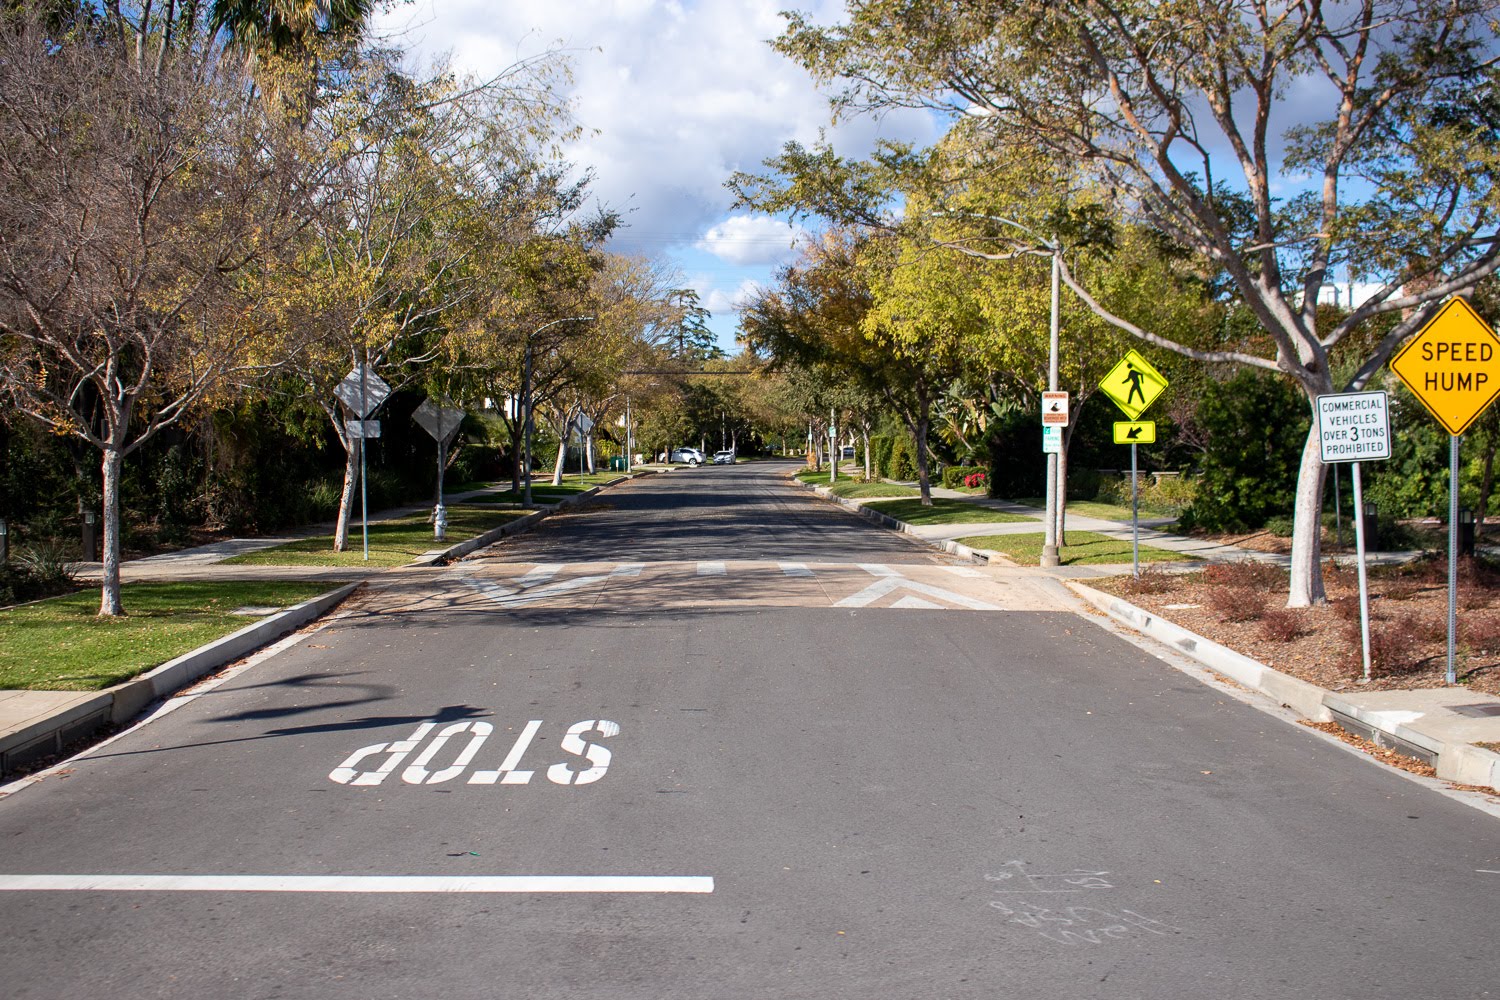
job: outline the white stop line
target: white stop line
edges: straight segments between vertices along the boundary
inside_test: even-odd
[[[701,876],[380,876],[198,875],[0,875],[0,891],[185,891],[232,892],[367,893],[520,893],[527,894],[580,893],[704,894],[714,892],[713,877]]]

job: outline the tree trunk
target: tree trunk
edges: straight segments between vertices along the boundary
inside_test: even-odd
[[[930,428],[930,401],[925,392],[920,392],[917,413],[913,428],[915,439],[920,503],[924,506],[932,506],[929,456],[927,441]]]
[[[1288,607],[1308,607],[1327,603],[1321,568],[1321,507],[1326,469],[1321,460],[1317,423],[1315,419],[1308,432],[1297,480],[1289,587]]]
[[[559,440],[557,457],[554,466],[552,477],[552,486],[561,486],[563,476],[567,450],[567,446],[566,435]]]
[[[1488,504],[1494,484],[1494,461],[1497,445],[1500,440],[1493,417],[1486,414],[1482,469],[1482,474],[1479,497],[1474,516],[1476,539],[1482,529],[1488,514]]]
[[[862,437],[864,457],[864,473],[866,481],[872,480],[872,467],[870,451],[869,428],[867,424],[862,427]]]
[[[99,616],[122,616],[124,612],[121,597],[120,560],[120,487],[123,453],[116,447],[107,447],[102,454],[102,507],[103,535],[101,599]]]
[[[358,449],[362,446],[358,439],[350,439],[345,442],[346,454],[346,462],[343,486],[340,498],[334,542],[334,552],[347,552],[350,525],[355,492],[359,484],[360,467],[358,460]]]
[[[524,428],[522,419],[519,415],[520,411],[518,403],[516,409],[517,417],[513,422],[508,415],[506,419],[511,441],[512,459],[512,495],[519,499],[521,491]]]

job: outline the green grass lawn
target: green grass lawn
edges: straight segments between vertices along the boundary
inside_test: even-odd
[[[1128,504],[1122,505],[1091,501],[1075,501],[1068,502],[1066,511],[1084,516],[1116,521],[1127,522],[1131,521],[1131,511]],[[1156,519],[1166,517],[1176,517],[1177,513],[1141,505],[1139,513],[1142,519]],[[1026,497],[1008,501],[1020,505],[1045,509],[1045,498],[1037,497]]]
[[[844,498],[858,499],[863,498],[907,498],[917,496],[919,490],[896,484],[880,482],[859,482],[852,479],[842,479],[830,489],[832,495]]]
[[[872,506],[880,512],[907,523],[917,525],[966,523],[1014,523],[1034,521],[1031,517],[1009,513],[950,498],[933,498],[932,506],[924,507],[918,499],[906,499],[880,503]]]
[[[482,507],[451,506],[447,509],[448,523],[446,542],[437,542],[427,515],[371,523],[369,527],[370,559],[364,560],[360,527],[357,521],[351,525],[348,550],[342,553],[333,552],[333,534],[309,537],[272,548],[248,553],[225,560],[225,564],[256,565],[351,566],[402,566],[428,551],[462,542],[524,515],[524,511],[487,509]]]
[[[1131,541],[1114,539],[1094,532],[1067,531],[1065,545],[1059,548],[1060,562],[1065,565],[1088,565],[1130,563],[1132,559]],[[1045,537],[1042,531],[1033,533],[967,536],[956,540],[961,544],[974,548],[1000,551],[1023,565],[1038,564]],[[1175,551],[1140,545],[1139,553],[1141,562],[1185,561],[1193,557]]]
[[[599,486],[611,484],[624,478],[625,473],[601,471],[583,476],[576,474],[565,474],[561,485],[554,487],[551,482],[551,474],[534,474],[532,481],[533,494],[543,491],[549,491],[564,495],[571,495]],[[496,494],[491,500],[507,497],[515,498],[509,488],[510,479],[505,480],[470,482],[444,488],[447,494],[456,494],[478,490],[505,487],[504,494]]]
[[[100,592],[96,589],[0,611],[0,689],[90,691],[105,688],[258,621],[260,617],[229,614],[238,607],[284,608],[336,588],[338,583],[229,581],[221,582],[129,583],[122,586],[123,618],[97,619]]]

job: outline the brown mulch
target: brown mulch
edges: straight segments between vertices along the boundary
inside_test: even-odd
[[[1219,564],[1185,575],[1148,569],[1138,581],[1127,576],[1103,579],[1092,583],[1176,624],[1288,674],[1332,690],[1395,690],[1446,686],[1447,651],[1447,559],[1437,557],[1406,566],[1370,569],[1372,678],[1369,684],[1356,684],[1363,672],[1356,572],[1325,562],[1324,577],[1330,603],[1316,608],[1286,609],[1287,571],[1251,562]],[[1456,670],[1459,683],[1476,692],[1500,696],[1500,569],[1466,559],[1460,575]]]

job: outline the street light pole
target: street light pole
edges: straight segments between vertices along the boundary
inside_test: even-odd
[[[550,327],[567,322],[585,322],[594,320],[593,316],[576,316],[553,320],[537,328],[526,336],[523,369],[522,403],[525,414],[523,425],[523,457],[524,491],[522,501],[523,505],[529,507],[532,503],[532,451],[531,446],[533,430],[532,367],[533,338]]]
[[[1027,234],[1035,239],[1051,258],[1050,321],[1049,336],[1048,391],[1057,391],[1059,366],[1061,243],[1044,239],[1032,229],[1012,219],[979,213],[937,211],[930,214],[936,217],[960,215],[986,219],[1004,224]],[[1040,561],[1041,567],[1056,567],[1060,564],[1058,526],[1061,519],[1060,511],[1066,502],[1060,494],[1059,473],[1061,455],[1048,451],[1045,488],[1046,506],[1043,546]],[[1040,255],[1041,251],[1034,249],[1017,250],[1016,254]]]
[[[1058,513],[1063,501],[1059,495],[1058,473],[1060,454],[1050,451],[1047,455],[1046,492],[1046,525],[1040,563],[1041,567],[1057,567],[1060,563],[1058,544]],[[1060,260],[1058,248],[1054,244],[1051,255],[1051,290],[1048,385],[1049,391],[1058,391],[1060,308]]]

